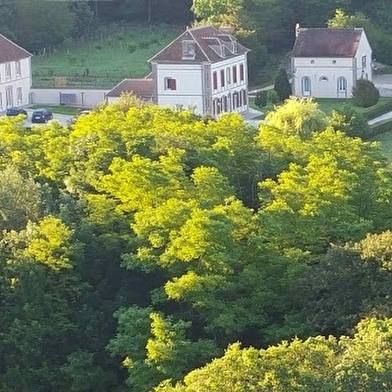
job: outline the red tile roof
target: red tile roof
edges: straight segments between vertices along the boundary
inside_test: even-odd
[[[247,53],[249,50],[238,42],[235,37],[225,32],[219,30],[211,26],[202,26],[188,29],[152,58],[149,60],[150,62],[181,63],[187,63],[214,62],[221,61],[225,59]],[[182,41],[190,41],[195,43],[195,56],[192,58],[183,59],[182,52]]]
[[[17,61],[22,59],[27,58],[33,55],[27,51],[0,34],[0,64],[12,61]]]
[[[357,51],[360,39],[364,29],[344,29],[322,28],[311,28],[309,29],[299,29],[292,53],[292,57],[354,57]]]
[[[122,93],[126,93],[126,92],[135,94],[139,98],[145,100],[149,100],[153,98],[154,92],[154,84],[152,79],[125,79],[114,87],[107,95],[109,97],[119,97]]]

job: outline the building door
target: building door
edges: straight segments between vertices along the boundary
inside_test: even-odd
[[[346,78],[342,77],[339,77],[337,80],[337,95],[339,98],[343,98],[347,97],[347,82]]]

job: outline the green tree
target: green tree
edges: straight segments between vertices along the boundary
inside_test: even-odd
[[[276,76],[274,85],[274,89],[277,93],[279,97],[279,100],[282,102],[289,98],[290,97],[292,92],[291,85],[287,76],[286,70],[281,68],[279,71],[278,75]]]
[[[386,221],[391,212],[388,206],[390,183],[390,175],[376,146],[365,143],[358,139],[347,138],[344,134],[328,129],[322,133],[314,133],[310,139],[299,143],[297,138],[294,143],[289,144],[290,148],[295,148],[294,162],[290,163],[288,169],[281,172],[276,180],[268,179],[261,183],[261,188],[267,192],[260,195],[265,203],[261,212],[261,219],[266,219],[267,231],[272,230],[269,235],[278,239],[280,246],[297,247],[315,250],[314,246],[324,248],[331,242],[342,242],[361,239],[373,225],[382,228],[383,224],[379,220],[385,211]]]
[[[357,80],[352,92],[353,96],[353,101],[356,106],[363,107],[370,107],[375,105],[379,101],[380,95],[379,91],[371,81],[364,79]]]
[[[37,221],[43,211],[42,204],[43,199],[42,195],[41,188],[31,177],[25,178],[19,173],[15,167],[9,166],[0,172],[0,228],[3,230],[20,230],[24,228],[29,220],[33,221]]]
[[[195,390],[202,392],[207,391],[221,392],[229,390],[234,391],[311,391],[316,390],[325,392],[336,391],[388,391],[391,387],[391,319],[382,320],[373,318],[364,320],[358,324],[356,334],[352,338],[343,336],[339,340],[331,336],[327,337],[318,336],[302,341],[298,339],[275,346],[260,351],[253,348],[240,349],[238,344],[231,345],[222,358],[216,359],[204,367],[193,371],[186,376],[183,383],[178,383],[173,386],[168,379],[154,390],[164,392],[180,391],[189,392]]]
[[[69,9],[67,2],[48,2],[40,0],[15,0],[15,34],[17,38],[17,42],[23,45],[23,47],[31,51],[36,51],[40,49],[62,43],[64,39],[71,36],[74,20],[74,15]]]
[[[94,18],[94,13],[89,2],[81,0],[77,1],[69,1],[69,8],[72,13],[74,17],[73,23],[72,36],[74,38],[79,38],[89,33],[92,28],[95,21]]]
[[[332,126],[335,131],[343,131],[347,135],[353,137],[359,137],[364,140],[368,139],[371,134],[371,129],[364,116],[360,113],[350,106],[345,106],[341,109],[333,109],[328,118],[328,125]]]

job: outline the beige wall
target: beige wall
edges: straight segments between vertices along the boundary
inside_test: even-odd
[[[107,89],[78,89],[56,88],[32,88],[30,91],[30,104],[41,105],[60,105],[60,93],[71,94],[76,94],[76,101],[75,106],[82,107],[91,108],[105,101],[105,96],[111,90]]]

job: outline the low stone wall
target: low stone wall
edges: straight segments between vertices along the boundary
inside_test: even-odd
[[[74,106],[83,108],[91,108],[105,101],[106,94],[111,90],[109,89],[88,89],[54,88],[31,88],[29,96],[29,103],[36,105],[47,105],[60,106],[58,105]]]

